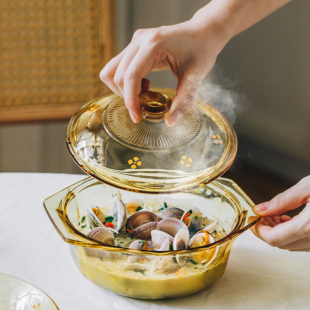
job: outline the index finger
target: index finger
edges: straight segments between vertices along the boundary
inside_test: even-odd
[[[310,199],[310,175],[300,181],[295,185],[282,193],[273,198],[271,201],[263,203],[259,205],[255,206],[255,212],[260,215],[264,216],[268,216],[279,215],[296,208],[309,201]]]
[[[124,75],[124,98],[125,104],[129,111],[131,115],[137,118],[132,120],[136,122],[141,120],[141,115],[139,95],[141,91],[141,84],[142,80],[151,70],[153,66],[156,61],[160,61],[161,59],[156,60],[156,51],[151,47],[142,45],[131,62],[126,71]]]

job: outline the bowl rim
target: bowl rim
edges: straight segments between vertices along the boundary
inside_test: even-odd
[[[88,247],[113,252],[117,252],[125,254],[140,254],[154,256],[165,256],[181,254],[181,255],[192,254],[196,252],[204,251],[207,249],[211,249],[232,241],[245,231],[249,229],[260,221],[262,217],[261,216],[246,225],[245,220],[244,215],[241,221],[237,222],[235,226],[229,234],[213,243],[200,247],[176,251],[155,251],[143,250],[124,248],[106,244],[93,239],[78,231],[70,221],[64,209],[62,209],[64,199],[67,205],[69,203],[67,196],[72,196],[72,191],[80,186],[85,182],[95,180],[99,183],[103,183],[91,177],[88,177],[67,187],[44,200],[43,205],[52,223],[57,231],[64,241],[70,244],[84,247]],[[83,241],[75,240],[65,236],[58,227],[50,213],[46,205],[47,201],[62,192],[65,192],[58,206],[57,213],[64,227],[72,234]],[[233,180],[226,178],[219,178],[216,180],[230,182],[234,185],[234,188],[242,194],[244,198],[251,208],[255,206],[254,202],[247,195]],[[241,206],[236,197],[232,193],[228,191],[219,184],[218,181],[214,181],[219,188],[225,192],[230,199],[232,203],[241,209]],[[245,214],[246,210],[240,212],[240,215]],[[245,225],[240,229],[241,224]],[[63,213],[61,217],[59,213]],[[68,189],[73,187],[73,189],[69,190]]]

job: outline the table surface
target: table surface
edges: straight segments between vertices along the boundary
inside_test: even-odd
[[[67,245],[56,232],[43,207],[43,200],[62,189],[86,177],[85,175],[51,174],[0,173],[0,207],[1,211],[0,224],[1,245],[0,256],[0,272],[17,277],[29,282],[46,292],[56,303],[61,310],[98,309],[149,309],[147,310],[164,309],[239,309],[310,309],[310,254],[286,251],[273,248],[254,237],[250,231],[246,232],[237,239],[233,247],[226,271],[223,277],[211,287],[195,295],[173,300],[144,301],[122,297],[98,287],[84,278],[73,262]]]

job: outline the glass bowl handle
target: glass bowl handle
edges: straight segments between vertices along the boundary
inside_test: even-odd
[[[67,243],[84,246],[91,246],[98,243],[95,240],[87,239],[80,233],[75,229],[68,219],[67,212],[64,208],[63,203],[65,200],[69,199],[68,196],[74,196],[74,193],[70,190],[75,188],[75,183],[73,185],[65,189],[44,200],[43,205],[52,223],[63,240],[67,242]],[[90,177],[77,183],[86,182],[90,180],[88,179],[93,179]]]

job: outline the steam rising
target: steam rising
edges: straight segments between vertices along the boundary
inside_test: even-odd
[[[200,88],[198,97],[203,100],[210,104],[226,116],[231,123],[235,125],[236,119],[236,114],[244,112],[247,108],[246,98],[244,94],[239,94],[237,91],[233,90],[239,82],[238,80],[233,81],[233,80],[224,77],[221,71],[218,66],[215,66],[210,73],[203,81]]]

